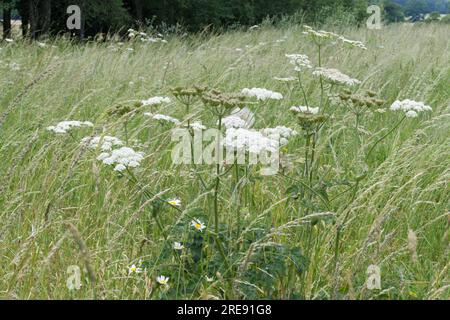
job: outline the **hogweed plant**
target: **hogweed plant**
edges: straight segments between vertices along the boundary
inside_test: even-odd
[[[90,270],[97,270],[96,283],[103,283],[105,295],[168,299],[267,298],[308,299],[354,297],[355,290],[362,297],[383,297],[385,293],[368,291],[363,288],[366,263],[383,264],[381,253],[402,230],[404,210],[445,208],[435,200],[418,197],[414,204],[406,206],[402,195],[406,187],[413,194],[429,194],[445,185],[444,175],[422,178],[426,173],[413,172],[404,179],[398,176],[389,184],[393,171],[412,170],[410,163],[393,156],[385,162],[389,141],[397,146],[398,137],[433,109],[425,103],[406,99],[409,91],[400,91],[392,95],[386,87],[377,88],[376,72],[366,76],[361,69],[346,70],[342,61],[355,50],[369,54],[373,46],[332,33],[307,26],[293,38],[283,37],[269,53],[278,57],[277,68],[291,72],[275,78],[273,68],[265,69],[250,81],[245,76],[262,68],[252,60],[271,45],[267,39],[254,46],[240,43],[241,50],[229,49],[231,67],[224,73],[203,62],[209,42],[198,49],[184,48],[189,65],[175,57],[163,37],[129,29],[131,50],[108,52],[134,61],[142,45],[149,50],[154,43],[164,56],[164,63],[172,59],[171,71],[161,70],[163,82],[140,89],[134,85],[119,102],[103,101],[108,108],[97,121],[63,121],[38,132],[47,132],[48,143],[55,151],[55,159],[47,161],[38,153],[36,161],[50,168],[69,160],[69,171],[59,191],[65,201],[78,201],[80,190],[89,190],[89,198],[78,208],[96,208],[105,214],[73,216],[92,225],[97,222],[105,223],[107,250],[92,251],[110,254],[108,261],[90,263]],[[405,224],[404,242],[390,256],[401,257],[406,251],[417,269],[421,264],[424,226],[414,225],[415,217]],[[404,158],[411,157],[425,133],[417,131],[417,136],[396,151]],[[76,206],[61,204],[61,216],[51,215],[46,221],[52,228]],[[32,202],[36,194],[23,193],[9,205],[13,216],[16,204]],[[34,235],[22,241],[23,250],[17,250],[15,280],[21,279],[20,256]],[[15,168],[33,148],[36,138],[10,164]],[[175,76],[191,70],[203,70],[201,76],[184,79]],[[49,262],[63,244],[64,240],[50,244]],[[90,119],[95,110],[83,111],[74,119]],[[382,226],[400,220],[401,224],[385,232]],[[14,169],[9,169],[4,181],[15,181]],[[424,180],[443,178],[427,189]],[[189,63],[201,52],[201,58],[197,57],[200,67]],[[94,245],[91,237],[83,240],[87,246]],[[107,280],[113,285],[121,291],[109,290]],[[76,180],[83,174],[93,181]],[[47,186],[51,189],[59,181],[50,181]],[[28,174],[36,168],[31,166],[24,169]],[[304,40],[301,47],[289,45]],[[405,269],[404,277],[408,279],[410,270]],[[332,59],[327,53],[332,51],[337,56]],[[430,159],[425,152],[420,153],[425,160]],[[392,273],[385,283],[393,283]],[[356,248],[350,255],[348,247]],[[181,85],[198,78],[187,86]],[[377,190],[387,188],[383,194]]]

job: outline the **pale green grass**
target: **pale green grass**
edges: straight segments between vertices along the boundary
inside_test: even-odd
[[[235,32],[204,39],[197,37],[186,39],[172,38],[164,45],[126,44],[113,52],[108,43],[77,46],[60,39],[46,49],[22,42],[4,46],[0,52],[0,221],[0,297],[8,299],[102,299],[215,298],[396,299],[449,299],[449,283],[450,79],[449,27],[429,25],[418,27],[397,25],[378,31],[350,29],[330,30],[367,43],[368,51],[331,46],[324,49],[323,63],[363,81],[361,88],[373,90],[390,105],[396,99],[411,99],[425,102],[433,107],[433,112],[405,122],[376,148],[369,160],[367,173],[353,197],[347,186],[337,184],[346,180],[352,182],[363,171],[353,127],[354,117],[344,108],[333,108],[333,116],[318,143],[318,177],[328,184],[329,209],[315,198],[313,212],[332,211],[343,224],[338,267],[333,271],[337,223],[321,222],[313,227],[299,222],[304,210],[299,202],[289,198],[286,190],[298,176],[295,169],[279,176],[258,178],[247,187],[248,198],[242,209],[243,240],[230,235],[226,253],[234,268],[232,279],[224,279],[208,270],[221,261],[213,242],[207,244],[205,257],[189,279],[179,271],[178,262],[167,247],[192,235],[188,215],[201,216],[211,231],[213,227],[212,200],[200,186],[190,166],[173,166],[171,160],[170,130],[141,115],[134,116],[129,125],[131,141],[138,140],[147,157],[136,173],[142,184],[155,193],[164,191],[163,198],[181,197],[183,204],[183,214],[165,206],[159,217],[171,241],[166,244],[139,190],[96,160],[93,152],[84,152],[77,141],[93,132],[89,129],[73,130],[73,137],[53,135],[44,129],[62,120],[89,120],[95,123],[95,132],[125,138],[121,122],[106,116],[106,111],[116,104],[170,94],[169,87],[201,84],[227,91],[239,91],[245,87],[263,87],[284,93],[286,99],[258,107],[256,128],[283,125],[299,129],[288,108],[303,103],[298,89],[290,93],[285,84],[275,81],[272,77],[293,75],[285,53],[305,53],[317,64],[316,49],[303,35],[300,26],[261,30],[251,33]],[[289,268],[287,276],[251,293],[240,268],[249,255],[249,244],[253,241],[299,247],[310,260],[308,270],[299,275]],[[401,118],[398,113],[366,115],[361,124],[364,150]],[[232,177],[223,178],[220,199],[220,222],[236,229],[236,209],[232,203]],[[366,268],[372,263],[381,267],[382,292],[366,290]],[[82,267],[83,287],[75,292],[66,289],[67,269],[71,264]],[[304,139],[300,136],[289,144],[287,152],[294,156],[296,167],[301,167]],[[318,105],[319,83],[307,74],[306,89],[312,104]],[[215,120],[198,103],[191,112],[208,127],[215,126]],[[184,107],[174,102],[159,111],[181,119],[186,116]],[[151,266],[146,273],[128,276],[128,266],[147,260]],[[85,242],[89,253],[87,260],[95,275],[95,282],[89,281],[83,254],[76,240]],[[171,277],[171,290],[165,294],[154,282],[159,273]],[[408,243],[408,229],[416,232],[418,261],[414,262]],[[202,166],[198,169],[208,181],[214,177],[212,167]],[[68,221],[78,229],[81,239],[76,239],[67,226]],[[20,65],[20,71],[9,71],[12,62]],[[213,277],[213,282],[205,282],[205,276]],[[134,52],[126,51],[127,46],[134,46]],[[323,183],[314,187],[324,191]],[[285,36],[286,42],[275,42]]]

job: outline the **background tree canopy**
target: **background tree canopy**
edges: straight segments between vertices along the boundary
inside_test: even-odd
[[[266,18],[270,18],[275,21],[284,16],[297,14],[303,20],[309,22],[323,22],[331,16],[335,18],[341,18],[354,23],[361,23],[367,16],[366,9],[369,4],[379,4],[384,6],[386,20],[390,22],[399,21],[403,19],[404,14],[415,16],[428,12],[437,11],[442,13],[450,11],[450,0],[307,0],[152,0],[0,0],[4,19],[4,37],[10,36],[10,27],[9,22],[16,12],[23,20],[23,34],[38,37],[43,34],[66,32],[67,6],[76,4],[82,8],[83,16],[83,35],[93,35],[100,32],[114,32],[137,26],[168,26],[181,25],[189,31],[200,31],[205,28],[214,29],[257,24]]]

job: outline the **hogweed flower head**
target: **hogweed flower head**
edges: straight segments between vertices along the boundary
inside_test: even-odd
[[[393,103],[390,108],[391,111],[401,111],[405,112],[405,116],[409,118],[414,118],[418,117],[418,113],[432,111],[432,109],[430,106],[426,105],[422,102],[417,102],[413,100],[405,99],[407,100],[400,101],[398,100]]]
[[[131,148],[127,147],[122,147],[122,148],[114,150],[111,152],[105,152],[101,154],[96,159],[100,161],[107,165],[115,165],[114,171],[118,171],[120,172],[124,171],[128,168],[135,168],[140,166],[141,162],[144,158],[144,153],[135,151]]]
[[[92,127],[94,126],[92,122],[86,121],[75,121],[72,120],[68,121],[63,121],[54,126],[51,126],[47,127],[47,130],[59,134],[65,134],[69,131],[74,128],[87,127]]]
[[[285,56],[290,60],[290,64],[294,65],[295,67],[295,71],[299,71],[298,72],[303,71],[303,69],[311,69],[312,65],[307,55],[299,54],[286,54]]]
[[[162,122],[160,123],[167,122],[172,123],[178,126],[179,125],[182,123],[177,119],[166,115],[160,114],[156,114],[154,115],[150,113],[144,113],[145,116],[149,116],[153,119]]]
[[[336,96],[341,102],[345,102],[355,107],[361,107],[374,108],[379,107],[386,103],[386,101],[376,97],[376,93],[372,91],[367,91],[364,95],[358,94],[352,94],[349,90],[345,90]]]
[[[254,88],[248,89],[250,88],[245,88],[242,90],[242,94],[249,97],[254,97],[261,101],[265,101],[270,99],[275,100],[282,100],[284,96],[280,93],[276,92],[263,88]]]
[[[306,25],[302,26],[304,27],[305,31],[302,33],[312,38],[316,44],[322,44],[326,41],[330,41],[339,38],[339,35],[335,33],[322,30],[314,30],[312,27]]]
[[[202,96],[202,94],[208,89],[205,87],[199,86],[196,86],[192,87],[176,87],[171,89],[171,91],[174,97],[183,104],[187,106],[187,105],[191,105]]]
[[[319,113],[319,108],[304,106],[294,106],[290,108],[290,112],[291,111],[295,114],[301,113],[308,114],[312,114],[314,115]]]
[[[170,103],[171,101],[171,99],[167,97],[163,97],[157,96],[155,97],[153,97],[146,100],[142,100],[141,102],[142,106],[158,106],[164,103]]]
[[[294,77],[274,77],[274,81],[275,80],[282,82],[293,82],[298,81],[298,78]]]
[[[103,151],[110,151],[115,147],[123,146],[124,144],[121,140],[115,137],[109,136],[104,136],[100,137],[86,137],[82,139],[81,143],[83,144],[87,144],[89,149],[100,149]]]
[[[367,48],[364,44],[363,42],[359,41],[351,40],[346,38],[342,36],[339,36],[338,39],[339,40],[345,45],[346,45],[351,48],[359,48],[365,50],[367,50]]]
[[[283,126],[278,126],[274,128],[266,128],[261,131],[263,135],[272,140],[276,140],[279,139],[279,142],[280,146],[284,146],[288,144],[290,138],[291,138],[298,135],[298,132],[290,128]]]
[[[223,125],[226,129],[233,128],[245,128],[247,125],[246,121],[237,116],[231,115],[232,116],[225,117],[222,121]]]
[[[228,109],[229,110],[243,107],[247,104],[245,96],[241,94],[231,93],[223,93],[217,90],[206,91],[202,96],[202,100],[205,106],[212,108],[212,112],[222,117]]]
[[[279,149],[279,141],[267,137],[262,133],[258,131],[254,130],[249,130],[241,128],[235,129],[236,128],[231,128],[226,131],[225,139],[222,142],[226,149],[229,150],[241,151],[253,154],[259,154],[263,152],[277,152]]]
[[[330,69],[324,68],[320,67],[322,68],[316,68],[314,72],[313,71],[313,75],[317,76],[322,77],[327,81],[333,84],[338,85],[345,85],[352,86],[357,85],[361,83],[359,80],[352,78],[336,69]]]

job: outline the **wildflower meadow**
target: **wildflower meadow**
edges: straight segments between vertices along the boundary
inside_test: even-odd
[[[443,24],[394,24],[377,30],[333,25],[316,26],[288,23],[213,34],[154,34],[146,30],[128,30],[126,37],[93,38],[82,45],[63,36],[37,42],[16,39],[0,43],[0,298],[8,299],[446,299],[450,297],[449,267],[450,95],[450,28]]]

